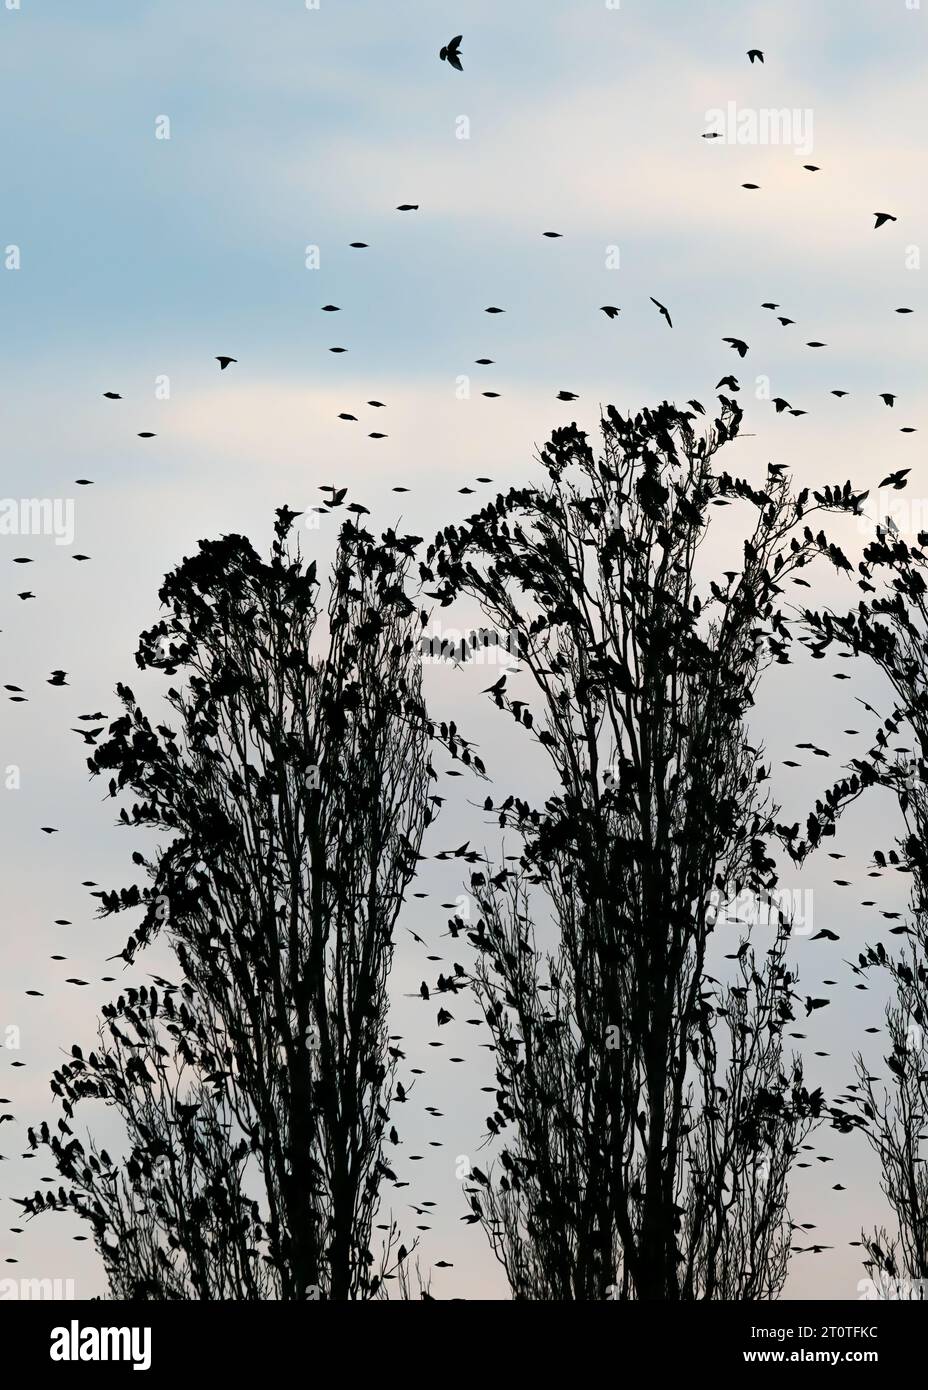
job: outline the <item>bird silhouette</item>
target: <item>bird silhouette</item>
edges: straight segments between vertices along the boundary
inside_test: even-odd
[[[462,35],[457,35],[441,48],[439,54],[440,59],[447,62],[453,67],[459,71],[463,71],[463,68],[460,57],[460,47],[462,40]]]

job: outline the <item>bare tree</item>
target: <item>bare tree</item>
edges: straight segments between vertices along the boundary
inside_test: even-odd
[[[160,933],[173,947],[181,978],[126,990],[104,1014],[98,1048],[86,1055],[77,1046],[52,1083],[69,1120],[78,1104],[95,1099],[115,1108],[129,1131],[126,1157],[117,1163],[92,1143],[88,1153],[66,1124],[61,1137],[41,1131],[70,1187],[26,1200],[28,1210],[65,1206],[91,1221],[115,1295],[157,1298],[364,1298],[376,1295],[407,1257],[393,1222],[379,1259],[370,1248],[382,1184],[395,1178],[383,1154],[398,1053],[388,1037],[388,983],[395,925],[431,813],[429,727],[422,701],[414,606],[404,590],[416,539],[387,532],[378,542],[357,519],[343,523],[323,620],[316,571],[288,536],[294,513],[281,509],[268,562],[240,535],[205,543],[166,578],[160,596],[168,615],[141,636],[137,664],[184,677],[166,696],[177,726],[151,723],[125,685],[118,692],[125,710],[88,762],[93,775],[109,776],[109,796],[134,799],[119,821],[168,837],[151,854],[134,854],[147,884],[102,895],[101,915],[141,907],[143,915],[121,955],[128,965]],[[471,756],[453,733],[444,739],[454,755]]]
[[[488,693],[549,756],[556,788],[540,809],[513,794],[485,806],[522,839],[521,871],[479,872],[472,880],[482,918],[470,935],[481,956],[476,985],[496,1046],[498,1091],[487,1132],[504,1136],[497,1176],[475,1168],[470,1197],[517,1297],[682,1299],[771,1297],[783,1283],[788,1246],[787,1178],[798,1144],[823,1109],[821,1092],[807,1092],[798,1059],[786,1057],[782,1032],[793,1016],[796,976],[785,964],[790,914],[781,913],[771,839],[793,839],[799,828],[779,827],[763,786],[769,772],[745,725],[762,669],[769,660],[788,661],[789,632],[779,607],[784,584],[818,554],[849,570],[844,554],[812,534],[806,519],[816,509],[859,510],[850,482],[810,499],[772,469],[762,489],[714,469],[713,458],[737,434],[741,410],[723,397],[720,415],[704,437],[693,431],[694,414],[665,405],[627,419],[609,407],[598,454],[575,425],[556,432],[541,453],[544,484],[503,494],[462,527],[443,530],[427,555],[445,605],[467,595],[508,641],[529,681],[516,695],[503,675]],[[734,951],[735,977],[727,984],[710,975],[709,949],[719,907],[744,891],[756,905],[772,900],[770,947],[761,955],[745,936]],[[740,572],[700,577],[698,559],[713,508],[737,503],[749,511]],[[543,951],[535,924],[551,915],[555,945]]]
[[[895,794],[904,829],[894,845],[875,848],[872,870],[904,873],[911,881],[909,921],[892,929],[905,943],[900,953],[889,953],[881,941],[859,953],[855,969],[860,976],[876,970],[888,975],[894,995],[885,1012],[888,1084],[873,1076],[861,1055],[856,1058],[855,1111],[880,1162],[883,1189],[898,1223],[894,1235],[881,1230],[863,1234],[868,1269],[880,1277],[878,1288],[897,1289],[901,1281],[920,1281],[915,1290],[924,1298],[928,1269],[928,1132],[928,1045],[928,782],[928,533],[920,533],[911,545],[891,525],[879,527],[859,566],[858,583],[865,595],[856,609],[841,615],[828,611],[806,613],[810,641],[820,651],[834,643],[873,662],[885,677],[892,696],[890,712],[880,719],[867,757],[854,761],[855,774],[862,788],[878,785]],[[832,821],[855,796],[839,789],[829,800]]]

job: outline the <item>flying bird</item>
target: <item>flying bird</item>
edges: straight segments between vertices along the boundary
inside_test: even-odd
[[[463,67],[460,59],[460,47],[463,35],[458,35],[453,38],[444,46],[440,49],[439,56],[442,61],[446,61],[453,67],[459,71],[463,71]]]

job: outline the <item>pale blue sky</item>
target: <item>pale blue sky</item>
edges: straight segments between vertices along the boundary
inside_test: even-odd
[[[911,256],[925,235],[925,13],[898,0],[624,1],[618,10],[592,0],[462,0],[458,3],[272,0],[23,0],[17,12],[0,3],[0,248],[19,247],[21,270],[0,270],[0,421],[5,497],[75,497],[80,566],[48,537],[0,538],[0,672],[31,697],[0,717],[0,764],[21,767],[22,790],[0,792],[5,871],[5,969],[0,974],[0,1023],[22,1028],[24,1069],[9,1070],[0,1051],[0,1087],[24,1128],[1,1131],[0,1194],[32,1190],[39,1163],[20,1160],[25,1125],[49,1113],[47,1075],[71,1040],[88,1039],[107,985],[76,991],[54,981],[53,951],[95,981],[122,928],[94,923],[80,880],[120,883],[132,847],[83,775],[83,747],[69,730],[81,710],[110,709],[114,681],[134,678],[135,635],[154,616],[159,578],[201,537],[235,529],[266,541],[273,506],[315,504],[320,483],[345,483],[386,521],[398,515],[393,483],[409,484],[402,515],[422,535],[467,511],[456,489],[484,471],[502,484],[528,476],[535,443],[570,418],[593,427],[600,401],[626,408],[667,398],[711,400],[716,380],[734,370],[743,383],[747,434],[727,466],[761,478],[769,458],[787,463],[804,482],[876,481],[893,467],[913,466],[913,498],[926,492],[923,444],[924,414],[924,281]],[[434,1070],[426,1102],[446,1110],[443,1150],[426,1150],[415,1192],[441,1201],[422,1259],[455,1262],[435,1283],[435,1293],[502,1296],[505,1289],[480,1234],[465,1226],[453,1158],[477,1152],[485,1109],[470,1069]],[[796,1260],[789,1290],[796,1296],[853,1297],[861,1271],[845,1242],[882,1211],[864,1146],[827,1135],[846,1193],[833,1193],[817,1171],[796,1181],[796,1211],[835,1252]],[[833,749],[830,772],[851,752],[834,731],[858,723],[847,690],[813,668],[788,684],[774,671],[757,710],[758,732],[779,759],[804,735]],[[63,1223],[47,1220],[14,1237],[15,1207],[1,1203],[0,1254],[11,1274],[75,1278],[81,1298],[101,1290],[96,1258]],[[702,141],[707,110],[729,104],[813,112],[814,153]],[[810,1023],[808,1049],[827,1048],[820,1079],[832,1091],[849,1081],[862,997],[846,995]],[[507,790],[541,783],[530,763],[514,778],[507,728],[479,705],[469,719]],[[881,925],[846,907],[827,861],[810,867],[817,914],[867,940]],[[874,805],[848,820],[846,877],[864,881],[863,855],[888,813]],[[775,774],[785,816],[799,812],[823,788],[820,766]],[[432,836],[432,848],[493,835],[461,805]],[[458,710],[464,691],[488,682],[428,673],[438,711]],[[797,942],[804,984],[838,972],[835,954]],[[397,961],[397,993],[417,989],[423,961],[404,945]],[[396,1025],[424,1052],[431,1020],[403,1005]],[[754,390],[761,376],[808,415],[779,415]],[[439,46],[463,30],[463,74],[438,61]],[[460,892],[440,864],[427,870],[437,902]],[[438,936],[445,916],[419,905],[407,921]],[[420,1112],[408,1106],[409,1147],[433,1136]],[[797,323],[785,330],[759,305],[771,298]],[[752,344],[743,364],[720,340],[729,334]],[[69,670],[69,691],[44,685],[53,667]],[[873,211],[893,211],[900,220],[874,233]],[[649,303],[652,294],[672,310],[672,332]],[[306,245],[320,247],[320,269],[304,267]],[[159,116],[170,117],[171,140],[154,138]],[[569,407],[553,399],[561,387],[580,393]],[[597,311],[606,302],[623,308],[615,323]],[[892,413],[877,398],[887,389],[900,395]],[[750,66],[747,48],[764,48],[766,64]],[[220,377],[216,353],[240,359]]]

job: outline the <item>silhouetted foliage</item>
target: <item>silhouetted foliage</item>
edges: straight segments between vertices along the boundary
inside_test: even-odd
[[[769,659],[787,663],[791,636],[780,608],[784,583],[821,553],[839,570],[851,569],[842,552],[807,526],[814,510],[859,511],[850,482],[811,499],[773,469],[761,490],[712,466],[716,454],[738,431],[741,409],[723,396],[720,414],[704,437],[693,431],[694,414],[665,404],[627,419],[609,407],[598,454],[575,425],[556,431],[541,453],[545,482],[500,495],[465,525],[442,530],[428,554],[444,605],[464,594],[509,641],[529,682],[515,697],[504,674],[487,693],[548,755],[557,787],[540,809],[514,794],[485,806],[523,842],[520,871],[480,872],[470,880],[482,915],[469,937],[478,950],[477,991],[496,1045],[498,1092],[488,1131],[502,1136],[499,1174],[476,1169],[469,1197],[518,1298],[771,1298],[784,1282],[788,1252],[787,1179],[799,1143],[823,1111],[822,1093],[806,1091],[799,1059],[786,1057],[782,1031],[792,1019],[797,977],[785,962],[790,926],[773,905],[769,947],[760,953],[746,935],[730,953],[736,976],[724,983],[708,972],[717,907],[744,892],[767,903],[778,882],[770,841],[794,839],[799,829],[781,826],[762,786],[769,773],[745,726],[761,671]],[[739,573],[699,575],[699,557],[712,509],[737,503],[751,515]],[[552,950],[542,949],[536,923],[550,913],[556,936]]]
[[[892,695],[892,709],[880,720],[868,755],[854,764],[862,785],[887,787],[897,798],[904,828],[894,847],[876,847],[871,872],[897,871],[911,877],[910,921],[889,930],[905,939],[900,954],[889,953],[881,941],[858,953],[855,971],[862,976],[875,969],[888,973],[894,996],[886,1011],[888,1086],[872,1075],[861,1054],[857,1056],[856,1113],[880,1162],[883,1188],[898,1223],[894,1236],[882,1229],[864,1237],[868,1267],[884,1285],[895,1286],[902,1280],[928,1280],[928,1175],[925,1168],[928,1115],[928,886],[928,550],[928,533],[920,533],[911,545],[890,525],[878,527],[875,540],[865,549],[857,580],[865,595],[855,610],[839,615],[829,611],[806,613],[811,642],[822,650],[834,643],[873,662],[886,678]],[[851,798],[844,797],[836,805],[838,815]],[[889,740],[909,739],[908,749]]]
[[[294,513],[280,509],[267,563],[241,535],[206,542],[166,578],[160,596],[168,615],[140,637],[138,666],[184,677],[167,694],[177,724],[151,723],[125,685],[117,690],[125,710],[88,762],[93,775],[108,777],[110,797],[132,797],[119,821],[166,837],[153,853],[133,855],[148,883],[102,894],[101,915],[139,908],[143,915],[121,955],[128,965],[162,932],[175,952],[180,979],[127,989],[104,1012],[98,1048],[86,1055],[77,1045],[52,1082],[69,1119],[80,1102],[96,1099],[116,1108],[129,1133],[125,1160],[41,1132],[70,1188],[28,1199],[28,1210],[65,1206],[90,1221],[115,1296],[169,1299],[364,1298],[378,1294],[407,1254],[392,1223],[379,1258],[370,1247],[382,1183],[394,1179],[383,1150],[398,1054],[387,1037],[388,982],[395,925],[431,814],[429,745],[432,735],[422,703],[415,612],[404,585],[417,538],[367,533],[358,517],[343,524],[323,615],[315,563],[306,564],[288,534]],[[444,730],[453,755],[467,749]]]

